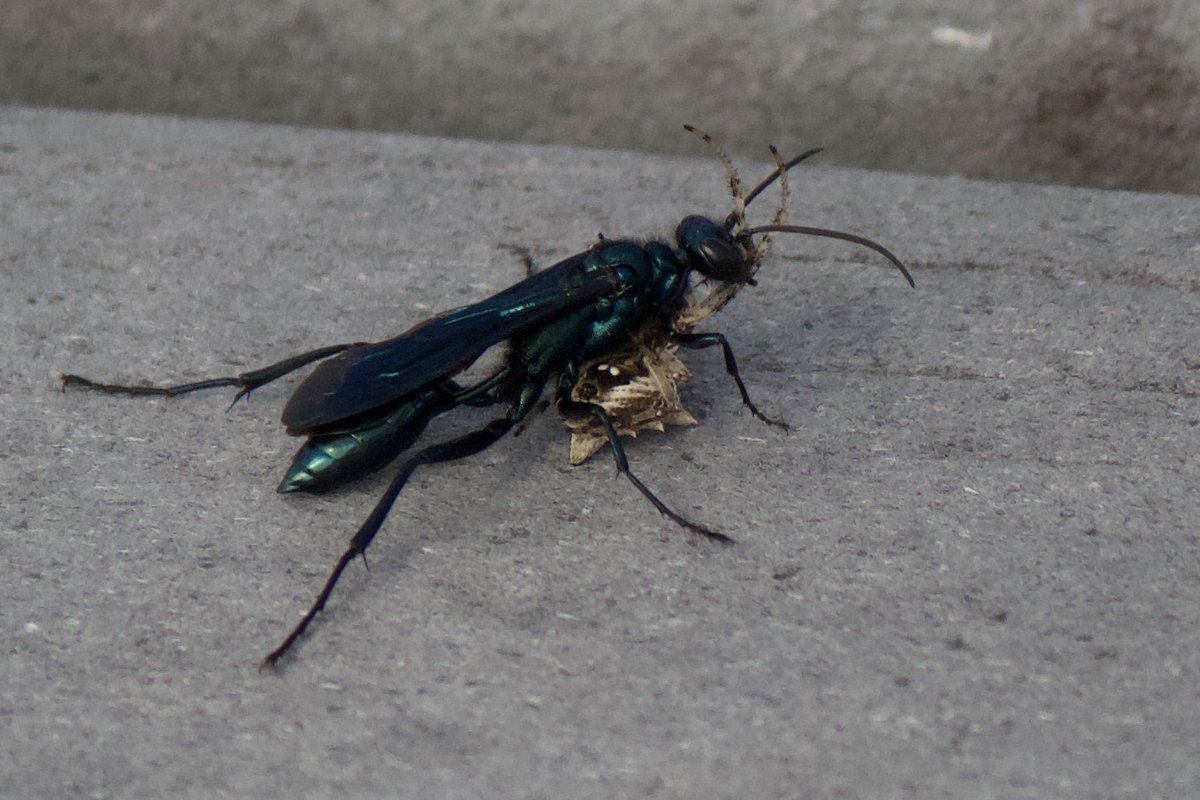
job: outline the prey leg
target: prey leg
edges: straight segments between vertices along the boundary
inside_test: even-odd
[[[69,387],[80,388],[114,394],[141,396],[163,396],[172,397],[206,389],[224,387],[235,387],[239,389],[231,406],[251,391],[312,363],[337,354],[363,343],[351,343],[323,347],[294,356],[260,369],[232,376],[209,379],[195,382],[162,387],[113,384],[102,383],[73,374],[61,374],[60,379],[63,390]]]
[[[790,426],[783,420],[765,416],[751,400],[745,385],[742,381],[732,349],[726,337],[719,333],[703,333],[697,334],[676,332],[672,334],[672,340],[689,349],[703,349],[718,345],[722,348],[727,372],[734,380],[744,403],[753,415],[763,422],[786,432],[790,430]]]

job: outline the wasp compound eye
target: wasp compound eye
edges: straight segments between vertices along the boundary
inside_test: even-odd
[[[731,283],[745,283],[748,278],[748,265],[740,247],[734,242],[726,238],[710,237],[699,242],[698,250],[699,260],[696,268],[707,277]]]

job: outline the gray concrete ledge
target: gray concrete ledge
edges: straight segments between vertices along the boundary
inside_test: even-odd
[[[1200,199],[877,174],[812,164],[794,174],[794,218],[882,240],[915,267],[915,292],[869,252],[821,240],[780,239],[754,288],[711,322],[731,337],[756,402],[795,423],[790,437],[765,429],[743,411],[715,353],[688,354],[697,376],[685,395],[701,424],[630,444],[633,469],[675,507],[736,537],[736,548],[710,547],[664,521],[601,460],[569,469],[565,434],[551,414],[476,458],[418,473],[376,543],[369,571],[353,566],[324,617],[281,675],[259,673],[255,663],[303,609],[387,478],[380,475],[324,497],[280,497],[272,490],[295,444],[275,423],[290,383],[266,388],[228,412],[228,393],[144,401],[56,391],[59,370],[115,379],[192,379],[244,370],[319,344],[389,336],[438,310],[478,299],[516,280],[522,268],[500,244],[525,243],[544,263],[587,246],[597,233],[666,235],[684,213],[727,211],[720,166],[699,147],[687,158],[213,122],[0,107],[0,389],[4,652],[0,693],[0,785],[24,798],[105,797],[1176,798],[1200,790],[1197,630],[1200,626],[1198,280]],[[448,418],[434,437],[470,424]]]

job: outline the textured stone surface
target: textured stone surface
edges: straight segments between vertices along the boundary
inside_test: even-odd
[[[0,696],[0,784],[21,797],[754,797],[1137,798],[1194,796],[1199,788],[1196,631],[1200,625],[1197,306],[1200,202],[1190,198],[996,184],[810,166],[795,174],[795,218],[878,237],[914,266],[915,292],[871,252],[820,240],[780,240],[751,288],[709,324],[730,335],[755,401],[796,426],[784,437],[745,414],[715,352],[685,354],[697,375],[685,395],[700,425],[641,437],[628,448],[633,469],[677,509],[738,539],[730,549],[699,542],[663,520],[600,459],[568,468],[566,431],[550,414],[476,458],[418,472],[372,549],[370,571],[354,564],[317,626],[279,676],[257,672],[257,661],[297,617],[385,483],[382,475],[318,498],[272,492],[294,446],[275,421],[291,383],[265,388],[228,412],[228,392],[151,401],[57,391],[59,370],[112,379],[192,379],[243,370],[322,343],[386,337],[441,309],[480,299],[522,275],[505,243],[527,244],[544,264],[608,235],[668,233],[685,212],[725,212],[721,167],[713,160],[224,123],[0,108],[0,406],[6,457],[0,460],[0,613],[5,629]],[[476,413],[438,423],[432,438],[471,425]]]

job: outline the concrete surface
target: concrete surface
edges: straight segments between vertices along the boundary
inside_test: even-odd
[[[795,173],[795,218],[875,236],[909,261],[919,285],[912,291],[873,253],[822,240],[780,240],[759,279],[711,325],[730,334],[753,396],[797,425],[789,437],[764,428],[743,411],[715,353],[689,354],[698,376],[685,392],[700,426],[642,438],[628,448],[635,471],[676,508],[737,538],[732,549],[706,544],[665,522],[601,460],[569,469],[564,430],[550,415],[478,457],[418,473],[373,548],[369,571],[353,566],[319,624],[278,676],[255,668],[304,607],[387,479],[382,475],[322,497],[277,496],[273,489],[295,444],[275,422],[292,381],[267,388],[228,412],[229,392],[147,401],[57,391],[59,370],[113,379],[189,379],[243,370],[318,344],[390,335],[440,309],[480,298],[518,278],[521,268],[501,243],[526,243],[545,262],[587,246],[597,233],[667,233],[684,213],[726,211],[721,167],[697,145],[692,158],[0,107],[1,410],[6,458],[0,460],[3,652],[0,717],[0,793],[7,797],[836,798],[1182,798],[1200,791],[1200,542],[1197,537],[1200,199],[890,175],[813,165]],[[470,413],[437,426],[436,437],[471,424]]]
[[[1200,193],[1200,7],[1194,0],[1016,0],[998,3],[969,0],[678,0],[672,2],[560,0],[275,0],[264,4],[223,0],[5,0],[0,6],[0,102],[145,112],[663,152],[694,152],[677,130],[684,121],[707,128],[741,156],[764,160],[766,141],[828,146],[827,163],[911,172],[1119,188]]]

